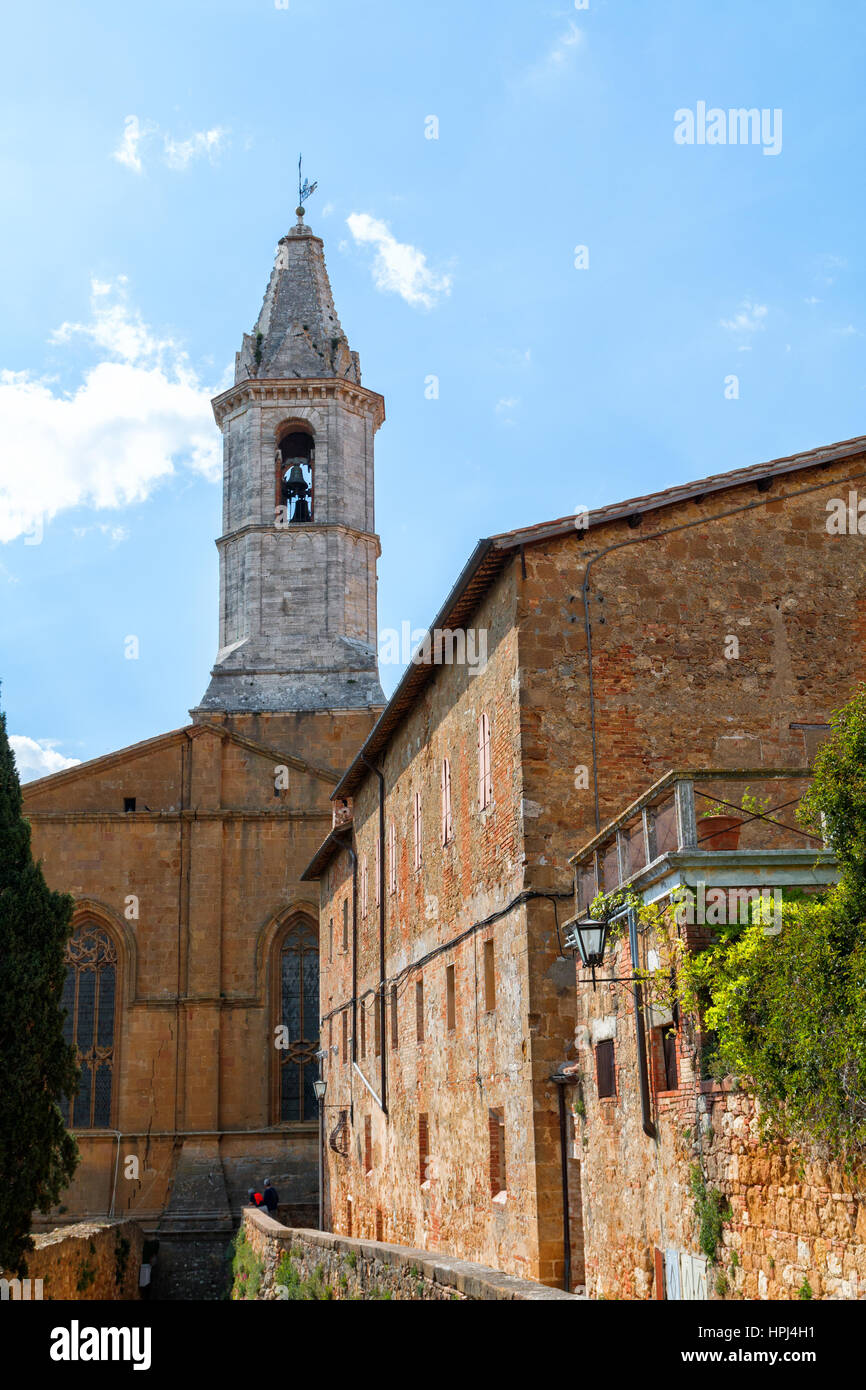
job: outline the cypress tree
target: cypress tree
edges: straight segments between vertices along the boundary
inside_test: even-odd
[[[78,1072],[74,1049],[64,1041],[61,996],[66,970],[63,953],[71,931],[72,897],[48,890],[40,865],[32,860],[30,828],[22,813],[22,796],[14,758],[7,736],[5,716],[0,711],[0,1271],[24,1273],[24,1254],[34,1246],[29,1232],[33,1211],[48,1212],[70,1181],[79,1160],[77,1145],[65,1126],[58,1103],[61,1097],[76,1092]]]

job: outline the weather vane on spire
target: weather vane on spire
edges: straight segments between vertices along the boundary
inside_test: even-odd
[[[302,155],[299,155],[298,176],[298,206],[297,213],[300,219],[304,214],[304,204],[317,188],[317,182],[310,183],[302,177]]]

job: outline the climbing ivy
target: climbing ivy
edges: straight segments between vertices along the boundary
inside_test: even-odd
[[[782,903],[780,931],[763,917],[761,903],[754,903],[749,925],[719,928],[716,944],[697,954],[681,953],[677,972],[681,1002],[692,1014],[702,1013],[704,1030],[714,1034],[714,1072],[734,1075],[759,1099],[766,1136],[790,1137],[821,1157],[840,1160],[850,1167],[866,1158],[866,689],[863,685],[849,704],[833,715],[833,734],[815,759],[813,784],[803,803],[801,823],[823,825],[841,864],[841,881],[821,898],[805,896]]]

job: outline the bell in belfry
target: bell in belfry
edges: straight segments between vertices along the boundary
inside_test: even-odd
[[[289,503],[294,502],[290,518],[291,523],[307,522],[311,519],[309,504],[307,500],[310,489],[304,477],[300,461],[296,459],[291,465],[285,484],[286,498]]]

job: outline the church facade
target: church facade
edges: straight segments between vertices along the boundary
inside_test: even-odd
[[[219,648],[208,688],[185,727],[26,785],[25,806],[48,883],[76,899],[66,987],[67,1026],[82,1065],[81,1084],[66,1113],[82,1153],[78,1173],[49,1224],[97,1215],[132,1215],[161,1240],[161,1255],[187,1268],[219,1256],[249,1187],[272,1176],[293,1220],[314,1223],[317,1179],[317,1112],[313,1089],[319,1033],[317,900],[299,877],[332,820],[328,797],[385,703],[376,668],[376,562],[380,551],[374,516],[374,437],[384,418],[383,398],[362,385],[358,355],[350,349],[334,308],[321,240],[308,231],[300,208],[297,223],[281,241],[259,318],[236,357],[235,383],[212,403],[224,440],[223,533],[217,542],[220,557]]]

